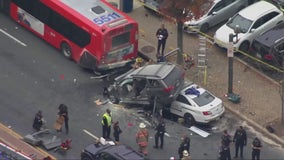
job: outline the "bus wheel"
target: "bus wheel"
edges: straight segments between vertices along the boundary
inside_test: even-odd
[[[65,42],[64,41],[61,45],[61,51],[66,58],[71,59],[72,58],[72,54],[71,47]]]

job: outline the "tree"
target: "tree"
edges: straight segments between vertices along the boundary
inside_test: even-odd
[[[177,24],[177,45],[180,50],[179,51],[177,55],[177,64],[183,65],[183,26],[184,22],[194,19],[199,19],[206,11],[207,8],[208,10],[213,3],[213,0],[158,0],[160,4],[158,9],[159,11],[164,17]]]

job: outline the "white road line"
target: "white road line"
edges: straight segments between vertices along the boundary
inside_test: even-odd
[[[91,136],[93,138],[97,140],[99,140],[99,138],[91,133],[85,129],[83,131],[87,134]]]
[[[19,40],[8,33],[1,29],[0,28],[0,32],[2,32],[4,34],[18,43],[23,46],[26,47],[27,45]]]

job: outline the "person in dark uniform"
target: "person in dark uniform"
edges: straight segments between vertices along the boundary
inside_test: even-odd
[[[165,129],[165,124],[163,120],[164,119],[160,119],[158,126],[156,128],[155,140],[155,144],[154,148],[158,148],[158,143],[160,138],[160,147],[162,150],[163,146],[164,139]]]
[[[33,128],[37,131],[41,131],[40,130],[42,126],[44,121],[43,118],[42,112],[40,109],[36,114],[34,118],[33,125],[32,124]]]
[[[67,106],[64,104],[60,104],[58,108],[59,112],[58,110],[58,116],[63,116],[64,117],[65,129],[66,134],[70,133],[69,132],[69,127],[68,120],[69,122],[68,110]]]
[[[158,56],[164,57],[164,51],[166,43],[166,41],[168,37],[168,33],[167,29],[166,29],[164,24],[162,24],[160,28],[157,30],[156,35],[156,36],[158,40],[157,55]],[[162,52],[160,52],[161,46],[162,48]]]
[[[230,152],[230,148],[227,146],[225,141],[221,141],[221,145],[219,149],[219,159],[222,160],[230,160],[231,159]]]
[[[227,160],[231,160],[230,147],[230,143],[232,142],[231,137],[228,133],[227,130],[224,130],[223,134],[221,138],[221,142],[225,149],[224,155],[225,154],[227,155],[225,156]]]
[[[238,152],[240,148],[240,157],[243,158],[243,148],[246,144],[247,143],[247,139],[246,132],[242,126],[240,126],[239,129],[237,129],[234,135],[233,142],[235,142],[235,157],[233,158],[237,158],[238,156]]]
[[[262,144],[260,140],[256,137],[255,138],[252,143],[252,160],[260,160],[260,153],[262,146]]]
[[[102,130],[103,134],[102,137],[106,139],[110,139],[111,126],[112,122],[111,112],[110,109],[106,109],[106,113],[103,114],[102,120],[101,124],[102,122]]]
[[[190,138],[187,136],[183,136],[181,139],[182,141],[178,149],[179,158],[181,159],[183,156],[183,151],[186,150],[189,154],[190,146]]]
[[[115,139],[115,144],[119,144],[119,136],[122,132],[121,128],[120,130],[119,122],[117,120],[113,125],[113,131],[114,129],[113,135]]]

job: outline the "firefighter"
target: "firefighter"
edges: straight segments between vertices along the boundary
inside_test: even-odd
[[[138,144],[139,150],[142,153],[146,156],[148,155],[147,146],[148,146],[148,142],[149,134],[147,128],[146,130],[146,125],[144,123],[140,123],[139,125],[139,129],[137,133],[136,134],[136,143]]]

